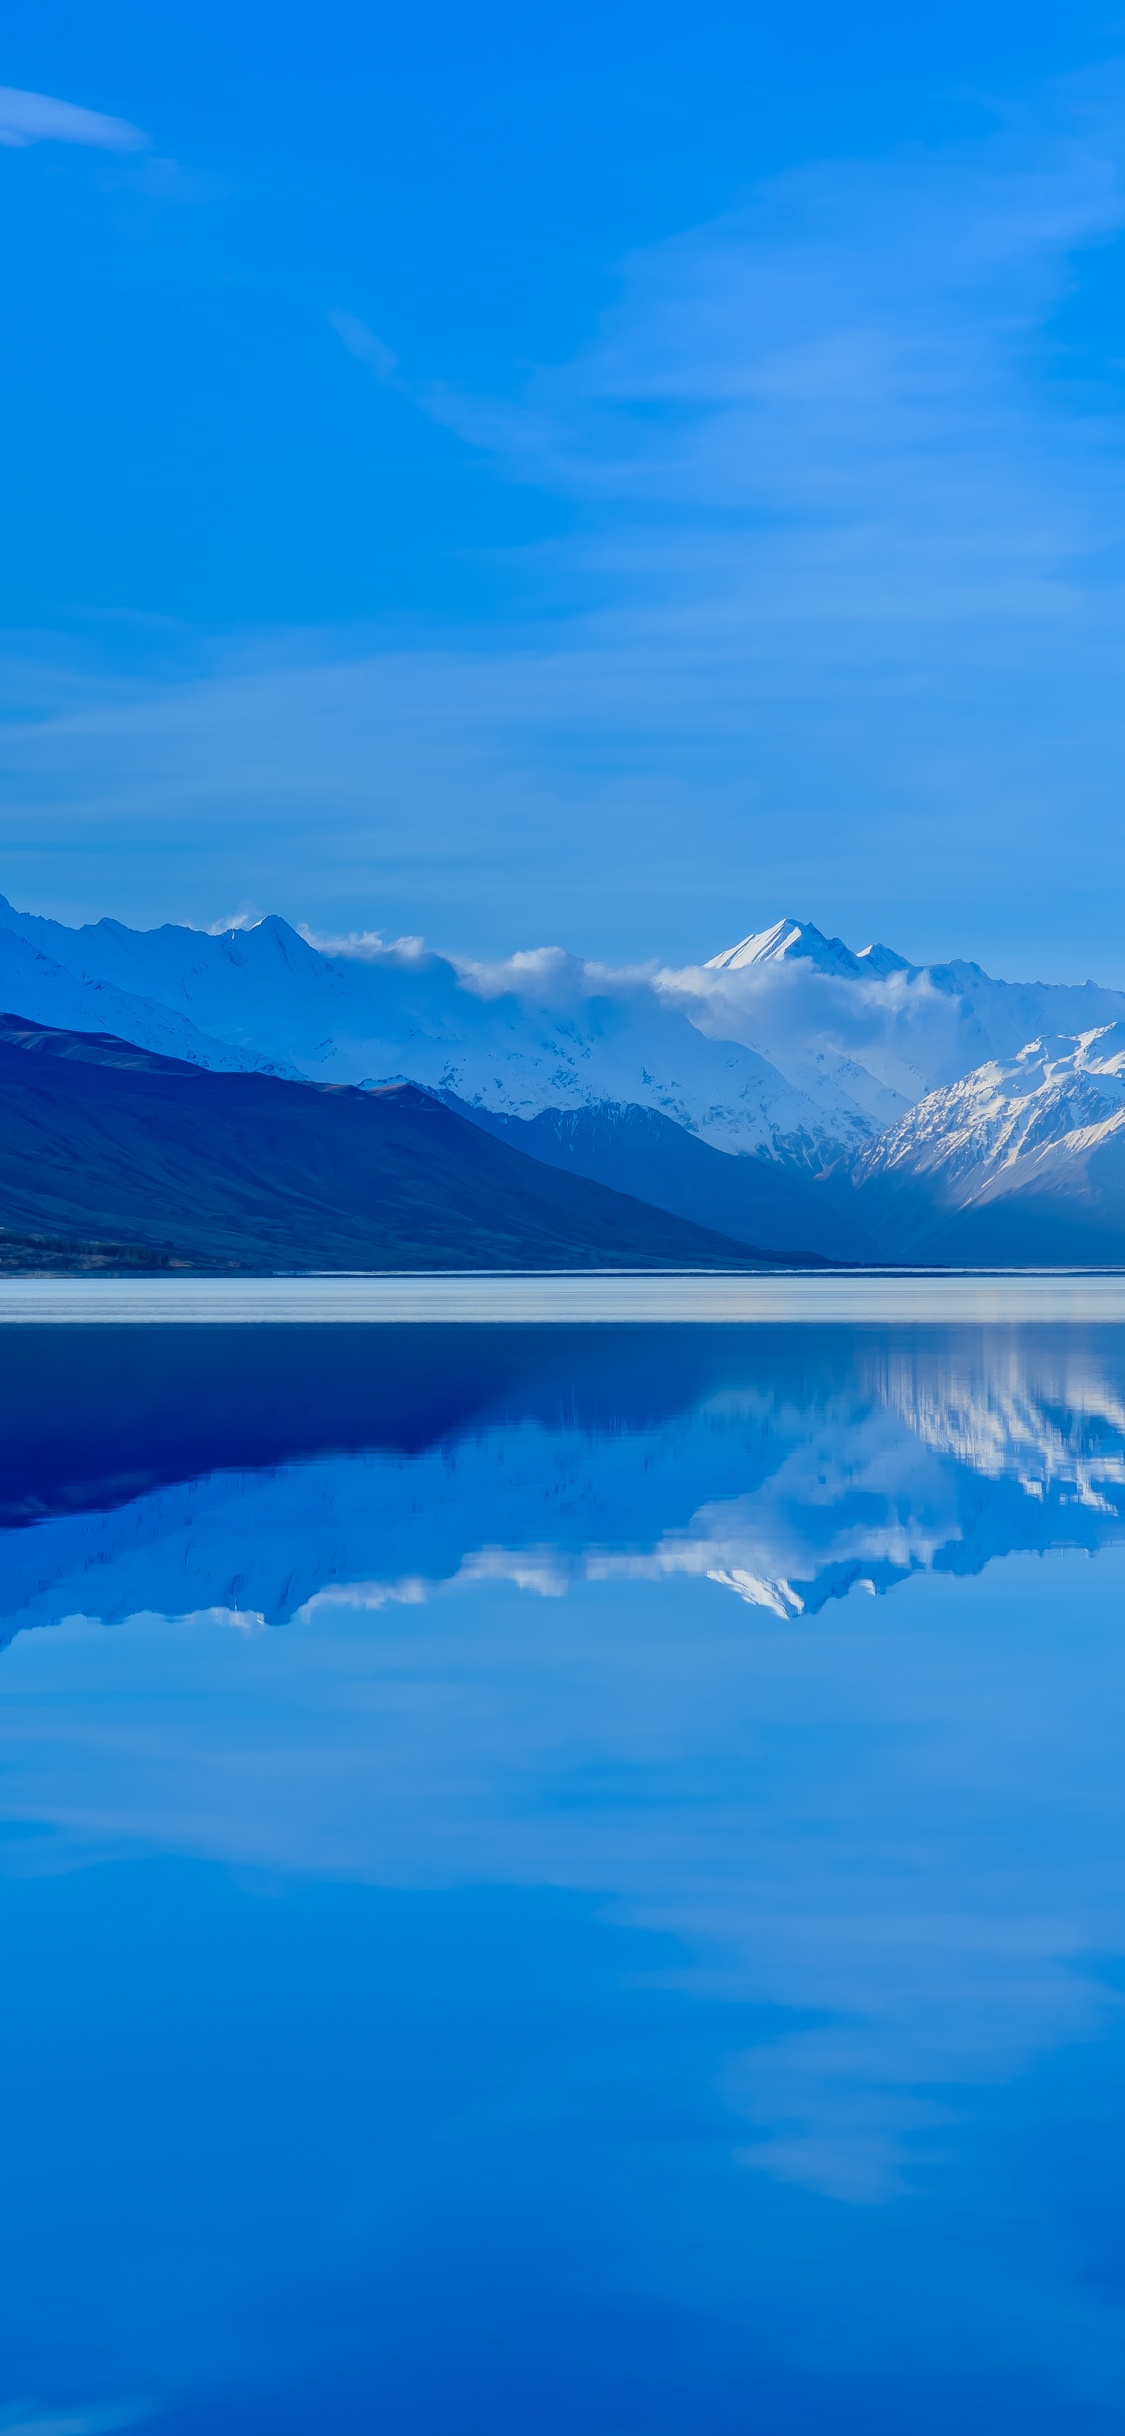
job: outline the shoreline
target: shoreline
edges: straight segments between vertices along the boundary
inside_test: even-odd
[[[0,1325],[461,1324],[571,1325],[612,1324],[921,1324],[1063,1322],[1125,1323],[1125,1270],[821,1270],[744,1273],[687,1272],[420,1272],[219,1278],[0,1276]]]

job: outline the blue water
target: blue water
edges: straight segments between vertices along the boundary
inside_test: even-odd
[[[1125,2396],[1125,1328],[24,1327],[0,1331],[1,1757],[0,2431],[75,2436],[134,2425],[160,2436],[526,2436],[809,2436],[1121,2430]]]

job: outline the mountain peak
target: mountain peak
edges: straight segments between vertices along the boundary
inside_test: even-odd
[[[865,969],[840,938],[829,939],[812,923],[799,921],[790,915],[763,930],[748,935],[730,948],[709,959],[705,969],[738,971],[765,964],[800,959],[811,962],[822,972],[857,977]]]
[[[884,979],[894,972],[910,972],[916,969],[905,958],[882,943],[874,942],[856,952],[855,962]]]

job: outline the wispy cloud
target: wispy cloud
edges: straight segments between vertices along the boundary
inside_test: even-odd
[[[215,918],[201,926],[209,936],[225,936],[235,932],[250,931],[258,927],[264,916],[260,909],[245,907],[240,911]]]
[[[1124,143],[1115,117],[1075,106],[1064,134],[1025,129],[964,152],[813,165],[762,186],[740,212],[642,253],[624,267],[620,300],[595,345],[569,364],[537,375],[521,404],[442,398],[440,412],[474,445],[492,450],[521,478],[564,489],[600,514],[597,564],[635,595],[661,571],[663,599],[756,619],[921,618],[928,623],[967,613],[1041,615],[1067,606],[1083,558],[1125,527],[1120,431],[1055,380],[1046,324],[1075,281],[1077,259],[1125,225]]]
[[[330,325],[350,354],[373,371],[380,380],[389,380],[396,370],[398,358],[362,320],[348,312],[333,310],[327,316]]]
[[[536,484],[567,502],[564,536],[534,555],[535,621],[393,650],[358,637],[287,637],[167,687],[58,691],[56,711],[9,730],[5,846],[26,893],[42,887],[55,830],[77,873],[83,833],[142,854],[159,802],[161,910],[189,903],[207,857],[206,903],[261,900],[268,849],[271,896],[325,930],[425,928],[445,944],[490,955],[548,936],[598,955],[702,955],[787,908],[855,936],[880,933],[920,960],[962,951],[992,965],[1122,978],[1115,905],[1125,873],[1119,806],[1125,725],[1118,669],[1125,640],[1125,419],[1118,410],[1111,347],[1062,335],[1093,254],[1119,242],[1125,222],[1123,114],[1105,77],[1096,100],[1076,85],[976,145],[811,165],[757,188],[736,212],[639,253],[623,267],[618,302],[589,346],[496,399],[430,394],[426,404],[513,481]],[[336,335],[382,379],[394,371],[389,349],[355,316],[334,313]]]
[[[96,112],[54,97],[13,88],[0,88],[0,146],[24,149],[42,141],[54,141],[126,153],[146,147],[150,138],[126,120]]]

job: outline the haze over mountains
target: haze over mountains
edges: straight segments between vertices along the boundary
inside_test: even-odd
[[[1125,1119],[1119,1128],[1125,993],[1100,986],[998,981],[968,960],[920,967],[882,942],[858,949],[792,919],[744,936],[700,966],[609,969],[549,947],[488,965],[369,935],[319,945],[276,917],[214,935],[171,925],[143,934],[109,920],[75,930],[0,902],[0,1008],[35,1024],[106,1034],[197,1067],[368,1087],[402,1080],[421,1085],[540,1163],[637,1196],[676,1216],[776,1254],[935,1260],[1114,1260],[1125,1257]]]

